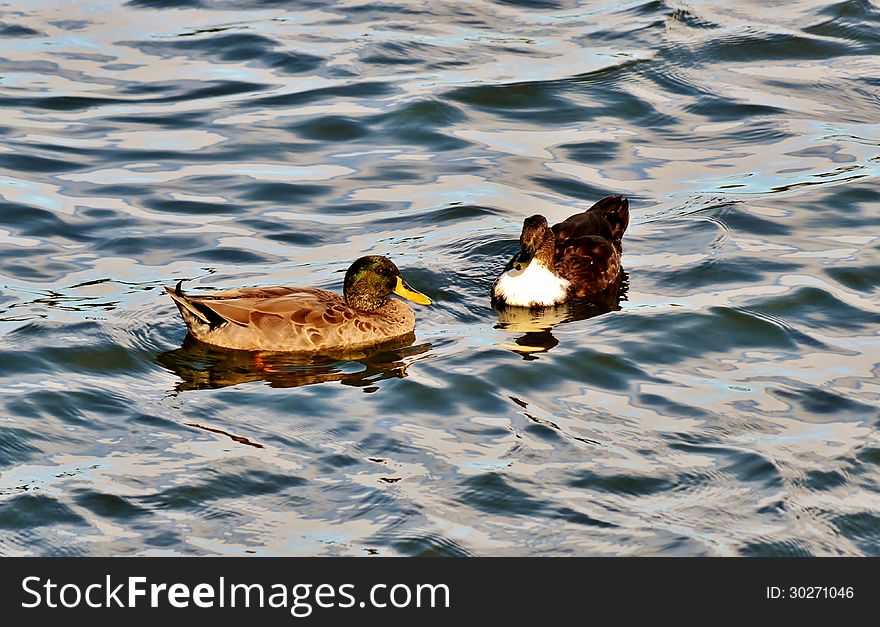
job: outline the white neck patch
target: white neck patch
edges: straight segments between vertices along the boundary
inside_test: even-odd
[[[493,289],[496,297],[509,305],[518,306],[548,306],[564,302],[570,282],[555,275],[536,261],[532,261],[524,270],[518,271],[511,269],[503,273],[496,282]]]

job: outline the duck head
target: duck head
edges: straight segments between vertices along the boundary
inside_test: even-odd
[[[345,276],[343,292],[346,302],[354,308],[363,311],[373,311],[383,306],[392,293],[396,294],[418,304],[429,305],[432,301],[425,295],[415,290],[406,283],[396,265],[389,259],[383,256],[374,255],[362,257],[353,262],[347,271]]]
[[[544,216],[537,214],[525,219],[520,239],[521,250],[513,260],[513,270],[522,271],[526,269],[531,262],[536,261],[548,270],[552,271],[554,267],[553,261],[555,241],[555,237]]]

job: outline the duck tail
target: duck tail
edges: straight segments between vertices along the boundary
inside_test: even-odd
[[[597,211],[604,215],[610,226],[613,240],[618,241],[622,238],[628,226],[629,220],[629,200],[621,195],[614,195],[605,197],[594,204],[589,211]]]
[[[165,288],[166,292],[174,301],[188,327],[192,328],[193,324],[197,322],[210,325],[211,323],[204,313],[199,310],[188,298],[184,293],[182,289],[182,280],[173,288],[166,286]]]

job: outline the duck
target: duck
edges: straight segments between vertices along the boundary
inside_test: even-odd
[[[250,287],[199,295],[184,293],[181,280],[175,287],[165,287],[167,294],[173,299],[192,337],[211,345],[236,350],[311,353],[357,349],[387,342],[413,334],[415,326],[415,314],[405,302],[389,297],[392,293],[421,305],[431,305],[431,299],[409,286],[396,265],[388,257],[373,255],[356,259],[346,272],[343,284],[343,295],[322,289],[284,286]]]
[[[520,241],[520,250],[508,263],[493,284],[492,301],[497,308],[509,306],[534,308],[555,306],[577,298],[585,298],[602,293],[616,285],[621,271],[622,239],[629,222],[629,201],[621,195],[613,195],[601,199],[588,209],[550,227],[546,218],[538,213],[524,220]]]

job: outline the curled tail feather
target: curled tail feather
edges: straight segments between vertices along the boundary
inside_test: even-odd
[[[166,292],[174,301],[178,308],[188,327],[192,328],[192,324],[197,321],[210,326],[211,322],[205,314],[197,308],[195,304],[188,300],[182,289],[182,280],[177,283],[176,288],[165,287]]]

